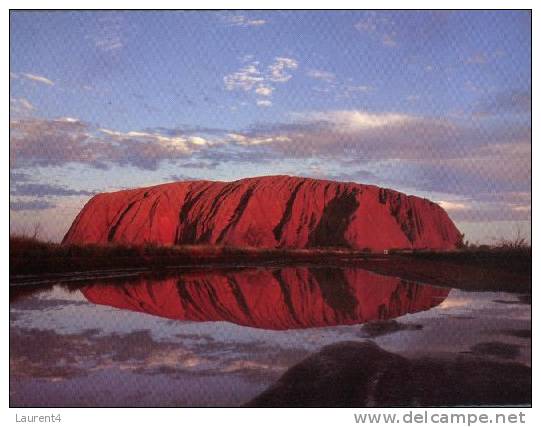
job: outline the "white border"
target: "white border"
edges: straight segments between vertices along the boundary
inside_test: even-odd
[[[308,410],[282,409],[198,409],[194,408],[162,409],[31,409],[9,409],[9,358],[8,347],[9,325],[9,311],[5,305],[2,314],[2,348],[0,364],[2,375],[2,384],[0,390],[2,425],[23,425],[16,422],[15,414],[34,415],[45,415],[53,413],[62,413],[62,425],[71,426],[121,425],[140,426],[159,425],[163,423],[188,426],[222,425],[249,426],[303,425],[308,426],[355,425],[353,413],[369,410],[341,409],[312,409]],[[436,8],[465,9],[496,9],[500,8],[533,9],[533,45],[536,51],[540,44],[537,29],[541,23],[541,8],[534,9],[534,1],[446,1],[442,2],[416,1],[405,2],[384,0],[377,2],[356,2],[345,0],[335,0],[331,2],[268,0],[252,1],[245,0],[215,1],[203,0],[184,2],[156,0],[150,3],[123,0],[70,2],[63,0],[52,1],[20,0],[21,1],[3,1],[1,58],[4,72],[3,99],[1,106],[3,123],[7,124],[9,120],[9,81],[7,77],[9,52],[9,8],[26,9],[113,8],[117,9],[134,8],[148,9],[179,8],[218,9],[260,9],[359,8],[432,9]],[[0,210],[0,220],[4,226],[2,232],[1,258],[5,280],[1,290],[4,304],[8,305],[9,297],[8,281],[9,221],[9,145],[9,128],[5,126],[1,161],[6,165],[2,175],[2,202]],[[527,425],[541,425],[541,417],[538,409],[539,393],[537,388],[540,384],[537,353],[537,335],[540,328],[539,319],[534,312],[533,321],[534,337],[533,343],[534,409],[456,409],[458,413],[480,413],[526,412]],[[540,208],[537,197],[532,193],[533,207],[533,223],[532,242],[541,242],[540,228],[535,220]],[[533,295],[534,308],[538,306],[537,278],[540,278],[540,263],[536,262],[537,252],[534,248]],[[534,154],[532,190],[540,187],[540,173],[535,166],[541,163]],[[534,53],[532,77],[541,75],[538,57]],[[382,410],[376,409],[370,412],[392,412],[403,414],[411,409]],[[533,99],[539,99],[539,84],[533,84]],[[539,109],[533,108],[532,122],[538,124]],[[537,126],[533,126],[532,141],[536,139]],[[531,150],[535,154],[535,143]]]

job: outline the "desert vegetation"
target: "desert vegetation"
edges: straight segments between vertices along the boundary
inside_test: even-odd
[[[32,235],[11,235],[10,240],[10,274],[29,274],[52,273],[71,271],[83,271],[108,268],[144,267],[155,269],[172,266],[179,266],[268,263],[309,262],[328,261],[341,259],[366,258],[370,252],[348,250],[343,248],[281,249],[221,246],[217,245],[192,245],[162,246],[150,243],[145,245],[124,245],[120,244],[98,245],[93,244],[79,245],[72,244],[66,245],[44,241]]]
[[[385,254],[362,250],[338,248],[280,249],[202,245],[161,246],[150,244],[140,246],[115,244],[103,245],[67,245],[41,240],[38,233],[10,235],[10,277],[16,282],[26,275],[53,275],[61,273],[136,268],[156,272],[178,268],[262,266],[302,264],[364,268],[380,274],[391,275],[434,285],[483,290],[502,290],[528,292],[531,288],[531,248],[520,234],[512,241],[500,240],[494,245],[476,245],[466,244],[461,248],[451,251],[415,250],[392,250]]]

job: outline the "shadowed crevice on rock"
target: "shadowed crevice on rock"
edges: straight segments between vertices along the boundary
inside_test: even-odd
[[[359,203],[356,197],[356,192],[338,194],[324,207],[320,221],[310,235],[308,247],[327,247],[331,246],[342,247],[351,247],[351,243],[345,238],[345,233],[348,227],[351,217],[359,207]]]
[[[132,201],[134,202],[129,203],[127,207],[125,209],[118,217],[114,224],[109,230],[108,234],[107,235],[107,240],[108,242],[112,242],[114,240],[116,233],[117,230],[121,224],[123,219],[132,208],[137,201]]]
[[[291,219],[292,214],[293,210],[293,206],[296,200],[297,194],[304,182],[300,182],[293,190],[289,199],[286,204],[286,207],[283,215],[280,221],[277,225],[273,230],[274,235],[277,242],[281,240],[284,232],[285,226]]]

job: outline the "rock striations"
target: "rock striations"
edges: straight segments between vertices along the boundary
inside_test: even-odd
[[[230,182],[190,181],[164,184],[145,188],[98,194],[89,201],[75,219],[63,241],[68,244],[105,244],[109,243],[174,245],[179,244],[225,245],[241,247],[288,248],[342,247],[379,251],[396,248],[405,249],[427,248],[445,250],[455,248],[460,240],[460,233],[443,209],[429,200],[374,186],[286,176],[266,176]]]

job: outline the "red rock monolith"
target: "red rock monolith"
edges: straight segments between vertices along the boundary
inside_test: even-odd
[[[390,249],[430,249],[447,250],[455,248],[460,242],[461,234],[442,207],[429,200],[370,185],[285,176],[268,176],[229,182],[191,181],[169,183],[145,188],[98,194],[89,201],[78,215],[63,240],[66,244],[106,244],[110,243],[174,245],[181,244],[224,245],[240,247],[285,248],[342,247],[379,251]]]

